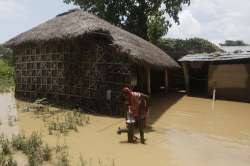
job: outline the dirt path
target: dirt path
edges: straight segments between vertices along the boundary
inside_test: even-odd
[[[78,161],[81,153],[83,158],[94,165],[99,165],[99,159],[102,165],[112,165],[113,160],[117,166],[137,165],[150,166],[154,165],[161,166],[191,166],[195,165],[210,166],[219,166],[223,165],[232,166],[238,165],[243,166],[248,166],[250,162],[250,104],[225,101],[216,101],[215,106],[215,110],[211,112],[211,100],[207,99],[183,96],[182,94],[172,94],[164,98],[153,99],[151,103],[151,112],[149,122],[150,126],[147,130],[146,136],[147,140],[146,145],[136,144],[128,144],[126,135],[120,136],[116,134],[117,128],[124,125],[123,119],[99,116],[90,115],[90,124],[85,127],[79,128],[79,132],[73,132],[66,136],[58,137],[48,135],[48,130],[45,128],[42,120],[37,118],[31,113],[18,112],[18,127],[26,133],[31,133],[33,130],[42,132],[45,141],[52,145],[60,143],[68,145],[71,159],[72,159],[72,165],[76,165],[76,161]]]

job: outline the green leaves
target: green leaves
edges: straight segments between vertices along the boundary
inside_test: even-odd
[[[5,60],[8,64],[13,66],[14,64],[14,58],[12,50],[3,46],[4,45],[0,45],[0,59],[1,59]]]
[[[167,33],[169,25],[170,24],[169,21],[165,21],[165,17],[163,16],[163,12],[157,12],[157,13],[148,17],[147,25],[148,29],[147,30],[147,34],[149,39],[152,43],[156,44],[159,39]]]
[[[5,63],[7,62],[1,59],[0,60],[0,77],[5,78],[12,78],[14,75],[14,68],[13,67],[8,65],[8,63]]]
[[[181,12],[183,8],[183,5],[190,5],[191,1],[189,0],[163,0],[163,2],[162,2],[164,5],[166,14],[168,14],[175,22],[179,24],[180,22],[179,23],[179,19],[178,15],[180,11]]]
[[[225,43],[222,44],[220,43],[221,46],[246,46],[249,45],[244,42],[245,41],[239,40],[235,40],[237,41],[231,40],[226,40]]]
[[[163,39],[158,42],[157,45],[163,50],[171,56],[176,60],[188,54],[202,53],[207,52],[205,53],[218,52],[222,51],[219,47],[207,40],[199,38],[191,38],[189,39],[184,40],[180,39]]]

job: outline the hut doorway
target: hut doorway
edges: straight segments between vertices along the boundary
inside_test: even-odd
[[[202,95],[207,94],[208,88],[208,65],[203,63],[198,63],[194,64],[191,64],[190,67],[190,91],[192,95]]]
[[[150,69],[147,67],[138,67],[137,70],[133,76],[132,74],[132,81],[131,86],[132,84],[132,89],[135,91],[141,92],[145,94],[150,94],[150,82],[148,81],[150,78]]]
[[[151,93],[152,95],[156,95],[162,93],[167,88],[166,85],[166,72],[163,70],[161,70],[151,69],[150,74],[150,83]]]

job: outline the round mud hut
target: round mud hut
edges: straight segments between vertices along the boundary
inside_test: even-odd
[[[128,86],[145,93],[152,94],[159,92],[163,87],[167,90],[169,81],[168,77],[168,73],[180,67],[178,64],[159,48],[141,38],[136,36],[109,23],[89,13],[78,10],[73,10],[62,14],[28,31],[21,34],[5,43],[6,46],[12,48],[16,59],[15,78],[16,87],[15,92],[17,98],[28,100],[34,100],[40,98],[45,98],[59,102],[73,103],[99,111],[112,111],[112,113],[119,112],[122,104],[121,91],[124,86]]]

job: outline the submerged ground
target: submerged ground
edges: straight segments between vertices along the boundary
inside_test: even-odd
[[[209,99],[190,97],[180,93],[169,94],[168,96],[164,97],[153,98],[151,102],[150,111],[149,126],[145,135],[147,140],[146,145],[136,144],[128,144],[125,135],[120,136],[116,134],[117,128],[124,125],[124,120],[121,118],[115,118],[99,115],[89,115],[90,123],[86,126],[78,128],[78,132],[71,132],[64,136],[54,135],[50,135],[42,119],[37,117],[34,113],[20,111],[25,104],[14,99],[13,94],[8,93],[0,96],[0,117],[2,125],[0,127],[1,131],[9,135],[23,131],[29,135],[32,131],[39,131],[46,142],[53,146],[60,143],[68,146],[72,166],[76,164],[81,155],[85,160],[92,165],[112,165],[113,161],[117,166],[137,165],[150,166],[154,165],[161,166],[191,166],[195,165],[210,166],[219,166],[223,165],[232,166],[238,165],[243,166],[248,166],[250,162],[250,104],[236,102],[217,100],[215,103],[215,110],[212,111],[212,101]],[[8,125],[7,119],[12,116],[16,116],[17,120],[14,125]]]

